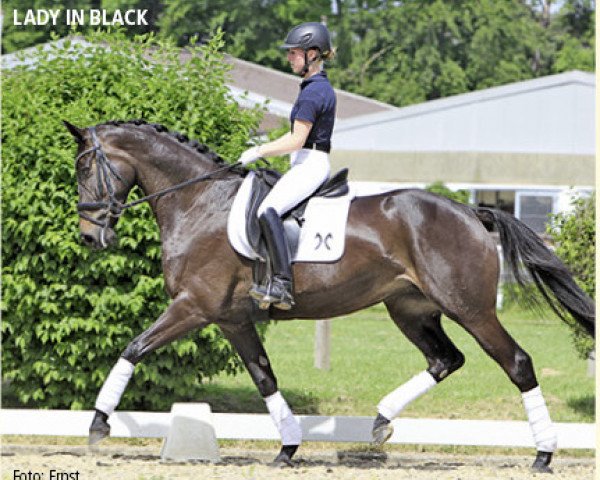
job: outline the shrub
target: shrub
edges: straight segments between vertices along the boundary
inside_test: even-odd
[[[424,189],[428,191],[451,199],[460,203],[468,204],[470,197],[470,192],[467,190],[452,190],[446,186],[441,182],[438,181],[428,185]]]
[[[168,304],[161,273],[159,232],[148,205],[128,211],[117,227],[120,236],[117,250],[93,252],[79,244],[76,179],[74,169],[75,142],[61,123],[62,118],[83,127],[114,119],[140,118],[165,125],[211,146],[226,159],[236,159],[260,118],[260,110],[241,110],[232,100],[225,84],[227,68],[220,51],[223,42],[220,33],[204,46],[190,48],[192,58],[181,65],[179,58],[181,51],[168,42],[159,42],[151,36],[141,36],[130,42],[120,31],[90,36],[91,47],[66,42],[46,52],[37,50],[35,68],[20,67],[5,73],[2,94],[3,136],[3,288],[2,321],[3,379],[11,384],[12,394],[24,405],[47,408],[91,408],[99,387],[130,340],[151,325]],[[161,349],[139,365],[121,404],[123,408],[168,409],[172,401],[193,399],[203,379],[222,371],[235,372],[240,368],[240,361],[214,325]]]
[[[573,208],[571,212],[554,215],[548,232],[556,243],[556,253],[570,268],[581,288],[591,297],[595,298],[595,193],[588,197],[573,200]],[[572,330],[574,344],[576,349],[583,358],[587,357],[594,349],[594,342],[575,321],[571,320],[569,324]]]

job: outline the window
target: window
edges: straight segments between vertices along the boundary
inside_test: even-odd
[[[476,206],[496,208],[509,213],[514,214],[515,210],[515,190],[475,190],[474,198]]]
[[[544,233],[549,222],[549,216],[554,210],[555,194],[548,192],[517,192],[515,207],[515,216],[537,233]]]

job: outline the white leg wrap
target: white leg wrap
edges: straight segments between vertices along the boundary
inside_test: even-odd
[[[557,447],[557,433],[551,419],[544,399],[539,386],[527,392],[522,393],[523,401],[536,446],[538,451],[549,452],[554,452]]]
[[[397,416],[409,403],[425,393],[438,383],[436,381],[429,372],[425,371],[415,376],[382,399],[378,406],[378,412],[390,421]]]
[[[282,445],[286,446],[291,445],[300,445],[302,438],[302,431],[300,426],[293,414],[287,403],[279,391],[273,394],[264,398],[272,419],[280,433],[282,441]]]
[[[133,373],[135,366],[127,360],[121,357],[112,369],[102,387],[96,401],[95,408],[109,415],[113,413],[118,404],[125,389]]]

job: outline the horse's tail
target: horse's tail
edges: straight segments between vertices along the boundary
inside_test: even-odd
[[[520,269],[520,261],[529,273],[536,286],[548,303],[561,319],[565,320],[565,309],[593,338],[595,334],[595,308],[592,300],[576,283],[570,271],[551,250],[547,248],[539,236],[523,223],[508,213],[493,209],[479,207],[473,209],[478,218],[485,224],[493,223],[497,227],[504,256],[516,280],[520,286],[524,286],[525,282]]]

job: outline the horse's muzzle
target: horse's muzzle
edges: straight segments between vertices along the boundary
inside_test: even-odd
[[[99,228],[89,231],[82,231],[80,234],[80,238],[83,243],[87,246],[96,249],[102,249],[107,248],[112,245],[116,242],[117,238],[116,234],[112,228]]]

